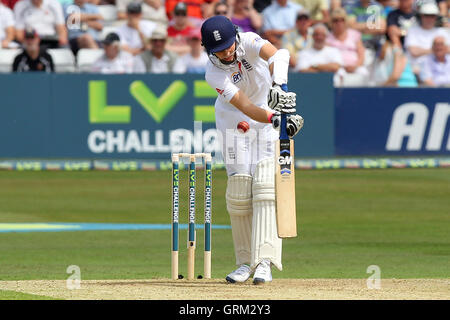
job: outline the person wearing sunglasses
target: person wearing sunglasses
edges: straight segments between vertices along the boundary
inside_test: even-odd
[[[361,37],[361,33],[358,31],[348,27],[347,22],[347,16],[345,11],[342,7],[331,11],[331,32],[328,37],[326,43],[327,45],[338,49],[341,53],[343,61],[343,67],[348,76],[347,79],[351,80],[352,85],[354,84],[361,85],[365,85],[368,80],[369,71],[364,65],[365,57],[365,50]],[[343,80],[343,85],[346,85],[346,79]]]

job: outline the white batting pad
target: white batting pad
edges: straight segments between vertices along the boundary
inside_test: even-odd
[[[256,166],[253,182],[253,218],[251,267],[254,268],[264,259],[268,259],[280,270],[282,270],[281,256],[282,252],[282,240],[278,237],[276,219],[275,177],[274,160],[272,157],[259,162]]]
[[[237,174],[228,177],[226,196],[227,209],[229,213],[231,222],[233,239],[235,251],[236,261],[236,265],[246,264],[250,264],[251,253],[252,215],[252,176],[244,174]]]

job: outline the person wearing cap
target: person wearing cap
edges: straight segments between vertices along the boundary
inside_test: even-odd
[[[138,2],[142,4],[142,19],[151,21],[159,25],[167,26],[168,22],[168,18],[166,14],[165,7],[162,0],[116,0],[115,4],[118,10],[117,17],[120,20],[127,20],[127,7],[129,3],[134,2]]]
[[[211,3],[215,2],[215,0],[165,0],[166,13],[170,20],[172,20],[175,7],[178,3],[182,2],[186,4],[187,8],[187,15],[190,19],[195,20],[203,21],[204,15],[205,7],[209,7]]]
[[[118,74],[133,73],[133,55],[121,49],[121,45],[119,36],[114,32],[108,34],[103,41],[104,54],[92,65],[91,72],[95,73],[110,74]]]
[[[15,25],[13,13],[11,9],[3,5],[3,3],[0,3],[0,48],[9,48],[12,44],[14,47],[15,30],[14,23]]]
[[[242,32],[253,32],[257,33],[262,26],[263,21],[261,15],[254,9],[253,4],[253,0],[235,0],[233,12],[231,19],[232,22],[239,27]]]
[[[362,40],[365,47],[366,48],[376,51],[380,48],[382,40],[386,32],[386,16],[383,7],[373,0],[360,0],[358,4],[352,8],[348,15],[348,23],[351,28],[361,32],[362,36]]]
[[[208,56],[205,51],[201,43],[201,34],[199,29],[192,29],[188,37],[188,44],[190,48],[190,52],[184,56],[180,57],[180,62],[185,68],[185,73],[205,73],[207,62],[209,61]]]
[[[438,36],[448,37],[448,33],[444,28],[436,27],[436,23],[439,13],[439,8],[433,3],[424,3],[419,9],[419,25],[411,27],[408,32],[405,39],[405,47],[409,58],[413,66],[414,71],[418,74],[418,63],[417,59],[425,55],[431,54],[433,40]]]
[[[295,29],[292,30],[285,33],[282,38],[282,42],[281,46],[289,51],[290,55],[290,67],[293,68],[297,65],[297,62],[299,51],[312,46],[312,28],[311,30],[312,21],[310,18],[309,11],[305,9],[302,9],[297,16]]]
[[[273,0],[272,4],[264,9],[262,13],[263,18],[262,35],[274,45],[275,47],[280,48],[281,46],[281,39],[284,33],[291,30],[295,27],[296,20],[298,12],[304,7],[296,3],[292,2],[288,0]]]
[[[387,19],[387,35],[395,47],[402,49],[404,49],[404,41],[409,29],[413,26],[417,25],[416,12],[413,8],[413,0],[399,0],[399,4],[398,9],[392,11],[388,14]]]
[[[67,4],[63,6],[68,28],[68,37],[70,46],[75,55],[80,48],[99,49],[100,39],[100,32],[103,28],[103,18],[101,15],[97,6],[88,2],[88,0],[74,0],[73,4]]]
[[[179,2],[175,7],[172,21],[171,25],[167,28],[168,36],[168,40],[167,44],[166,49],[175,53],[181,56],[190,52],[190,47],[187,42],[187,38],[188,36],[194,28],[190,22],[187,16],[187,5],[183,2]]]
[[[359,78],[359,85],[364,85],[367,80],[368,74],[368,69],[364,66],[365,54],[365,49],[361,39],[361,34],[360,32],[348,27],[347,22],[347,16],[345,11],[342,7],[331,11],[331,32],[328,36],[326,43],[329,46],[336,48],[340,51],[343,61],[343,67],[347,74],[355,74],[355,79]]]
[[[52,58],[45,48],[40,48],[40,39],[36,31],[31,28],[27,28],[24,32],[24,37],[23,44],[24,48],[22,52],[15,57],[12,67],[12,72],[54,72],[54,64]]]
[[[130,2],[127,7],[127,23],[119,27],[116,31],[120,38],[121,39],[122,49],[134,55],[140,54],[145,48],[148,39],[157,26],[157,24],[148,20],[142,20],[142,7],[141,3],[137,2]]]
[[[449,42],[447,38],[443,36],[439,35],[433,39],[431,53],[423,57],[420,62],[420,73],[419,77],[423,84],[427,86],[450,86],[450,63]]]
[[[205,74],[206,81],[218,94],[215,104],[215,121],[227,174],[227,186],[225,199],[231,223],[235,255],[236,269],[224,277],[228,283],[244,283],[253,276],[253,283],[259,285],[272,281],[272,266],[282,271],[282,239],[277,235],[275,208],[275,143],[279,138],[279,132],[281,117],[280,112],[286,113],[287,134],[291,137],[295,136],[303,126],[303,118],[295,113],[296,94],[286,89],[289,63],[289,52],[285,49],[278,49],[254,32],[238,32],[237,27],[225,16],[219,15],[206,19],[201,28],[202,41],[209,58]],[[242,133],[236,128],[245,121],[249,128],[247,133]]]
[[[16,40],[23,43],[24,37],[24,30],[27,28],[33,28],[39,34],[41,47],[42,46],[49,48],[67,47],[68,43],[68,39],[63,10],[61,4],[56,0],[22,0],[17,3],[14,8],[14,11],[16,23]]]
[[[164,73],[184,73],[185,69],[181,62],[176,54],[166,49],[167,37],[168,37],[166,28],[158,27],[152,34],[150,40],[150,45],[151,49],[147,49],[134,58],[134,73],[153,73],[157,74]]]

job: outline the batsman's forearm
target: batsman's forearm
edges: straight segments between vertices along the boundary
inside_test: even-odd
[[[246,95],[238,91],[233,97],[230,101],[230,103],[246,115],[252,119],[259,122],[266,123],[270,123],[270,117],[272,112],[261,108],[255,105],[250,101]]]

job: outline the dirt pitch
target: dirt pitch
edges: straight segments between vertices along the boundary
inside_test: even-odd
[[[254,300],[279,299],[283,300],[292,299],[331,299],[335,300],[346,299],[450,299],[450,279],[381,279],[381,289],[367,289],[366,279],[280,279],[261,286],[255,286],[249,281],[244,284],[234,285],[228,284],[223,280],[197,280],[193,281],[181,280],[173,281],[165,279],[153,279],[151,280],[82,280],[80,289],[68,290],[64,280],[37,280],[15,281],[0,281],[0,289],[9,290],[64,299],[106,299],[110,300],[119,299],[156,299],[160,300],[183,299],[202,300],[227,299]]]

